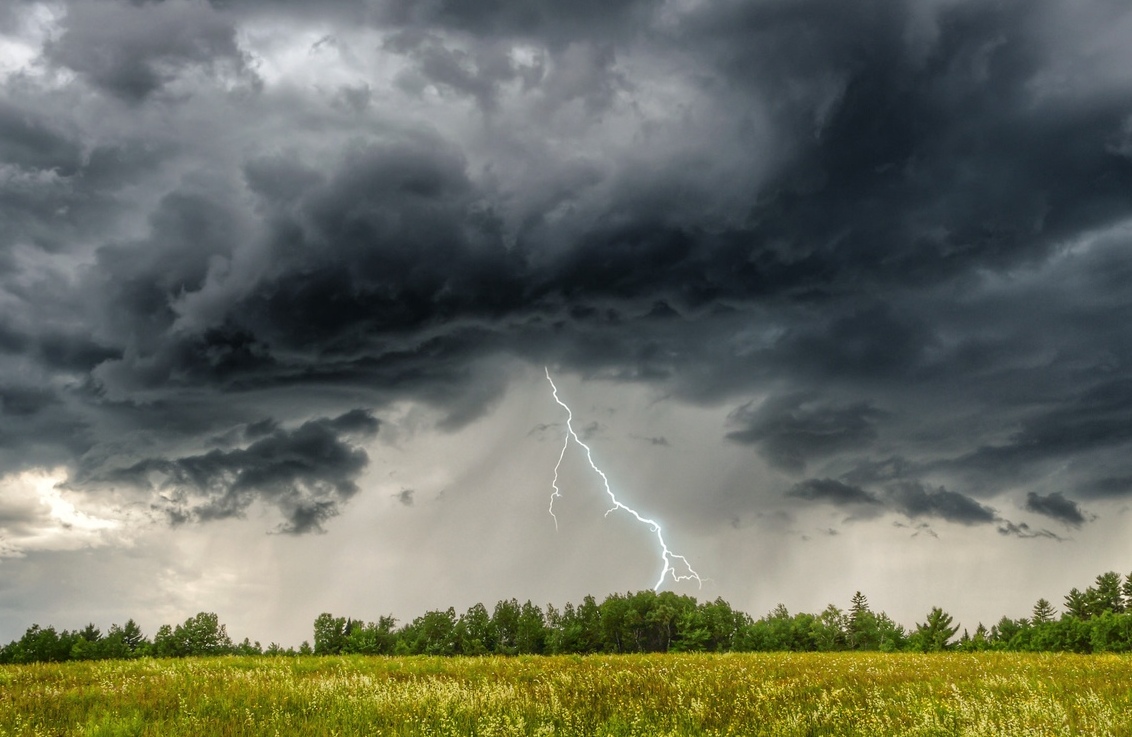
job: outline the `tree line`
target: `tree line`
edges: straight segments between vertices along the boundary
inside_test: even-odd
[[[377,655],[487,655],[675,652],[790,651],[1059,651],[1082,653],[1132,651],[1132,578],[1109,572],[1097,576],[1092,586],[1069,591],[1060,614],[1047,599],[1038,599],[1029,617],[1014,619],[1004,616],[989,629],[980,623],[973,633],[961,633],[950,615],[936,606],[911,630],[895,622],[885,613],[874,611],[863,594],[856,592],[845,611],[832,604],[819,613],[791,613],[781,604],[757,621],[720,598],[700,603],[694,597],[654,591],[609,595],[599,604],[592,595],[560,609],[511,599],[498,602],[491,610],[478,603],[459,616],[453,608],[430,611],[401,626],[389,615],[370,622],[323,613],[314,620],[313,645],[305,641],[297,651],[272,643],[266,648],[247,639],[235,645],[215,613],[201,612],[178,625],[162,625],[151,641],[131,618],[125,625],[112,625],[105,634],[94,624],[72,631],[32,625],[23,636],[0,649],[0,664],[150,657],[162,658],[229,654],[302,655],[368,654]]]

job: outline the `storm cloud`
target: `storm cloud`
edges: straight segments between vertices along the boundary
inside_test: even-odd
[[[108,488],[188,537],[270,509],[284,533],[335,532],[372,487],[396,514],[439,515],[479,488],[486,470],[446,471],[456,439],[492,437],[498,411],[549,367],[566,382],[619,389],[606,405],[583,404],[576,426],[598,428],[610,455],[654,454],[631,467],[656,476],[655,503],[710,536],[786,515],[850,513],[859,529],[891,531],[882,515],[1027,551],[1050,539],[1036,519],[1054,519],[1084,538],[1117,521],[1117,507],[1132,497],[1132,73],[1132,13],[1116,2],[936,2],[737,0],[693,5],[634,0],[601,3],[201,0],[17,3],[0,18],[0,434],[0,479],[48,472],[73,499],[101,509]],[[521,416],[527,458],[551,438],[559,416]],[[415,442],[445,458],[427,461],[395,455]],[[664,426],[667,411],[696,419]],[[509,467],[503,450],[483,467]],[[650,418],[620,431],[625,417]]]
[[[730,432],[726,436],[735,442],[758,445],[761,452],[771,464],[786,470],[803,471],[807,460],[826,456],[839,451],[861,449],[876,438],[875,422],[881,413],[865,404],[842,407],[826,406],[804,396],[774,397],[755,409],[749,404],[737,409],[731,417],[736,424],[743,425],[744,429]]]
[[[880,502],[876,497],[860,488],[831,479],[809,479],[792,487],[788,495],[809,501],[818,501],[825,502],[838,506],[861,504],[879,504]]]
[[[350,435],[364,439],[376,434],[380,422],[364,411],[356,410],[335,418],[309,421],[290,431],[264,422],[246,426],[244,435],[253,441],[245,447],[228,450],[215,449],[202,455],[165,459],[147,459],[106,475],[101,481],[130,483],[159,490],[162,502],[156,507],[176,523],[241,516],[255,500],[278,508],[285,520],[280,531],[296,534],[322,530],[322,523],[339,513],[341,505],[360,490],[354,481],[369,461],[366,452],[349,442]]]
[[[1027,495],[1025,509],[1051,518],[1073,527],[1079,527],[1089,520],[1079,505],[1059,492],[1055,492],[1044,496],[1030,491]]]

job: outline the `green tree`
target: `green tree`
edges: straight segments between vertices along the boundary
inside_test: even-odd
[[[877,649],[883,652],[892,652],[903,649],[907,644],[908,634],[904,627],[893,620],[883,611],[875,615],[877,633]]]
[[[607,597],[600,605],[600,618],[603,649],[608,652],[634,652],[636,644],[634,634],[637,616],[633,610],[627,596],[614,594]]]
[[[219,623],[218,616],[211,612],[201,612],[174,628],[172,635],[177,650],[184,655],[195,656],[227,654],[233,652],[233,646],[226,630],[226,626]]]
[[[258,641],[252,642],[246,637],[242,642],[232,648],[234,654],[247,656],[258,655],[263,655],[263,649]]]
[[[394,653],[396,637],[394,631],[396,620],[391,616],[381,616],[378,621],[365,624],[358,622],[352,622],[348,624],[348,630],[341,652],[372,655],[389,654]]]
[[[1049,601],[1040,597],[1033,607],[1031,622],[1036,625],[1048,623],[1054,620],[1055,610]]]
[[[850,649],[861,650],[873,650],[879,648],[879,632],[877,626],[876,617],[871,610],[866,597],[858,590],[851,599],[846,630],[846,644]]]
[[[1081,619],[1087,619],[1091,614],[1090,602],[1085,593],[1074,587],[1070,591],[1064,598],[1064,602],[1066,613],[1071,616]]]
[[[516,625],[516,648],[519,653],[530,654],[543,654],[546,648],[547,632],[545,618],[542,609],[528,600],[522,605]]]
[[[952,626],[953,618],[938,607],[933,607],[929,613],[926,622],[918,624],[910,643],[914,649],[926,652],[940,651],[950,649],[951,645],[951,639],[958,630],[958,625]]]
[[[468,609],[465,614],[461,616],[456,626],[456,636],[458,651],[465,655],[481,655],[490,653],[495,646],[496,638],[490,615],[483,603],[477,603]]]
[[[456,653],[456,617],[455,610],[451,607],[446,610],[436,610],[428,612],[414,621],[412,627],[415,634],[415,641],[412,645],[412,651],[419,654],[432,655],[452,655]]]
[[[820,651],[836,651],[845,649],[847,642],[848,617],[837,607],[831,603],[819,614],[815,620],[813,629],[815,646]]]
[[[154,655],[159,658],[180,657],[186,656],[189,653],[182,651],[181,644],[174,636],[174,631],[171,625],[165,624],[159,627],[155,635],[153,645]]]
[[[95,660],[105,658],[102,632],[91,622],[83,629],[76,632],[69,656],[70,660]]]
[[[757,621],[745,623],[738,636],[738,649],[746,651],[786,651],[800,649],[795,641],[795,620],[786,607],[781,603]]]
[[[67,631],[57,632],[53,626],[41,627],[34,623],[17,642],[12,643],[10,657],[12,663],[57,662],[62,662],[69,659],[76,637]]]
[[[577,652],[584,653],[596,653],[602,650],[601,608],[591,594],[584,597],[583,602],[576,610],[579,629],[579,636],[578,640],[580,648]]]
[[[1089,615],[1098,616],[1106,611],[1116,614],[1123,613],[1124,609],[1123,598],[1121,589],[1122,585],[1122,578],[1118,573],[1109,571],[1096,577],[1094,586],[1088,588],[1085,595]]]
[[[1132,649],[1132,615],[1117,614],[1107,609],[1090,621],[1090,647],[1092,652],[1126,652]]]
[[[494,652],[502,654],[516,654],[518,650],[517,642],[519,619],[522,609],[514,598],[497,602],[493,611],[491,622],[496,638]]]
[[[145,637],[137,623],[131,618],[121,627],[122,640],[131,653],[137,652],[145,643]]]
[[[314,622],[314,654],[319,655],[338,654],[342,653],[347,639],[347,619],[343,617],[335,617],[329,613],[321,613]]]

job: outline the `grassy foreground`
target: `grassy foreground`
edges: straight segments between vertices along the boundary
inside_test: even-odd
[[[211,659],[111,661],[0,667],[0,737],[31,735],[390,735],[1015,735],[1132,735],[1132,658],[1117,656],[991,654],[843,654],[762,654],[483,658],[390,658],[355,656],[315,658],[228,657]]]

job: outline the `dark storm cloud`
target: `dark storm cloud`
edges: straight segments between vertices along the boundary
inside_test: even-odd
[[[471,52],[448,48],[440,38],[417,32],[402,32],[386,41],[385,48],[405,55],[413,61],[413,67],[399,76],[397,83],[404,90],[419,94],[427,83],[473,97],[484,110],[493,110],[499,85],[514,78],[517,72],[505,46],[478,48]]]
[[[56,397],[50,392],[36,388],[0,387],[0,412],[11,417],[28,417],[36,414],[57,401]]]
[[[998,518],[994,510],[961,493],[947,490],[941,487],[933,490],[913,481],[894,484],[889,490],[890,502],[894,508],[911,518],[926,517],[936,517],[948,521],[966,525],[995,522]]]
[[[13,164],[21,168],[56,172],[63,176],[72,175],[82,163],[82,148],[77,142],[54,128],[50,120],[38,115],[33,111],[23,110],[9,102],[0,99],[0,162]]]
[[[1120,95],[1103,95],[1074,110],[1058,109],[1035,82],[1049,61],[1044,24],[1054,20],[1057,3],[969,3],[941,7],[927,24],[917,22],[913,4],[872,2],[851,6],[822,0],[803,2],[729,3],[706,5],[699,26],[721,74],[782,101],[775,114],[811,133],[752,210],[753,234],[758,241],[779,243],[791,261],[828,285],[848,288],[850,283],[931,283],[978,266],[1001,268],[1021,258],[1041,256],[1061,238],[1126,215],[1132,170],[1127,159],[1112,155],[1103,142],[1119,132],[1130,110]],[[1109,5],[1108,14],[1119,17],[1121,10]]]
[[[1041,495],[1034,492],[1028,492],[1025,507],[1029,511],[1044,515],[1057,520],[1069,526],[1078,527],[1088,520],[1081,508],[1075,501],[1067,498],[1060,492],[1056,492],[1046,495]]]
[[[1127,468],[1125,449],[1132,438],[1129,424],[1132,420],[1132,379],[1123,377],[1116,379],[1105,377],[1082,391],[1073,386],[1060,389],[1060,401],[1052,407],[1033,410],[1021,423],[1020,429],[1006,442],[981,447],[957,458],[939,463],[938,467],[955,470],[983,484],[993,485],[1000,479],[1034,474],[1040,469],[1067,459],[1105,458],[1114,455],[1117,468]],[[1075,479],[1082,493],[1089,494],[1098,489],[1098,479]],[[1118,486],[1109,485],[1110,491],[1118,492]],[[1098,467],[1110,464],[1094,461]],[[1082,463],[1072,463],[1070,467],[1079,467]]]
[[[777,346],[776,359],[793,370],[803,370],[819,375],[832,375],[870,380],[889,378],[907,378],[919,369],[933,340],[930,329],[906,316],[898,316],[888,305],[872,305],[866,308],[854,310],[851,314],[835,317],[827,324],[796,328],[781,338]]]
[[[147,459],[107,475],[102,481],[134,484],[159,489],[165,502],[159,508],[175,522],[204,521],[242,515],[253,502],[259,501],[277,508],[286,517],[281,531],[296,534],[322,530],[322,523],[339,513],[341,505],[359,491],[355,480],[369,462],[366,452],[350,443],[350,437],[367,438],[378,432],[379,422],[366,411],[355,410],[335,418],[309,421],[292,430],[277,427],[244,448],[228,451],[214,450],[205,454],[168,459]],[[262,424],[244,429],[250,435],[262,435],[266,429]]]
[[[72,4],[65,18],[63,35],[45,45],[46,57],[52,62],[73,70],[95,86],[129,102],[139,102],[154,94],[187,70],[196,68],[213,74],[227,68],[234,75],[246,72],[244,57],[237,44],[232,21],[197,2],[126,3],[103,0]]]
[[[881,514],[883,510],[893,511],[911,519],[932,518],[963,525],[997,524],[999,533],[1023,538],[1034,537],[1060,538],[1046,530],[1032,530],[1026,523],[1016,524],[999,516],[996,510],[979,502],[967,495],[940,487],[933,489],[914,481],[900,481],[887,484],[875,493],[859,486],[828,478],[824,479],[808,479],[795,485],[787,492],[787,496],[810,502],[855,509],[854,519],[868,519]]]
[[[796,485],[789,491],[787,495],[809,501],[824,502],[838,506],[864,504],[879,504],[880,500],[865,490],[833,479],[808,479]]]
[[[72,110],[47,105],[40,108],[28,89],[16,87],[8,99],[0,101],[0,218],[0,273],[15,269],[10,248],[29,245],[54,253],[69,253],[89,239],[98,238],[129,206],[120,199],[120,192],[159,167],[170,145],[139,140],[87,141],[81,131],[85,121]],[[7,283],[6,287],[13,290],[25,285]]]
[[[548,0],[490,0],[486,2],[468,3],[452,0],[430,3],[419,3],[408,0],[382,0],[378,2],[364,2],[360,0],[333,0],[324,4],[331,13],[341,13],[344,17],[372,23],[380,27],[431,27],[483,37],[501,36],[542,39],[560,44],[572,39],[599,36],[617,36],[633,23],[647,20],[648,14],[661,5],[655,0],[616,0],[612,2],[598,2],[591,0],[569,3],[559,3]],[[293,0],[274,2],[259,0],[212,0],[214,5],[239,10],[273,10],[289,6],[302,14],[304,4]]]
[[[1105,476],[1091,481],[1083,487],[1082,491],[1090,496],[1102,498],[1109,497],[1121,497],[1132,494],[1132,476]]]
[[[813,502],[880,504],[907,516],[981,525],[999,520],[985,501],[1064,465],[1060,487],[1077,496],[1127,495],[1132,434],[1132,306],[1126,277],[1132,165],[1128,150],[1132,84],[1116,51],[1100,49],[1083,60],[1077,43],[1128,12],[1099,1],[1068,17],[1056,2],[945,3],[736,0],[683,9],[655,2],[196,2],[74,2],[42,51],[49,71],[72,70],[38,92],[30,75],[7,81],[0,117],[0,200],[0,352],[0,449],[61,447],[57,459],[94,477],[139,456],[187,490],[172,512],[187,519],[238,514],[258,495],[232,481],[270,463],[257,456],[317,435],[341,462],[267,484],[294,531],[317,528],[346,498],[365,461],[329,421],[304,426],[303,419],[405,398],[443,409],[442,429],[456,429],[481,416],[506,389],[507,377],[487,365],[499,356],[561,366],[563,371],[658,385],[676,398],[736,405],[725,437],[750,446],[777,472],[829,475],[794,486],[793,496]],[[347,50],[363,61],[327,85],[286,78],[245,97],[207,95],[235,80],[256,85],[244,27],[269,16],[279,40],[316,26],[324,41],[299,40],[312,68]],[[365,51],[349,47],[349,32],[365,24],[381,34]],[[40,250],[73,258],[52,271]],[[321,409],[321,390],[350,398]],[[1040,502],[1049,508],[1055,493],[1031,483]],[[155,444],[143,454],[127,447],[134,437]],[[1105,248],[1082,245],[1108,229]],[[387,61],[401,76],[381,79]]]
[[[846,406],[831,406],[805,394],[770,398],[755,407],[752,402],[740,407],[731,414],[732,422],[745,428],[727,433],[727,437],[735,442],[757,445],[761,454],[772,464],[782,469],[797,472],[803,471],[807,462],[843,451],[864,448],[877,437],[875,422],[883,414],[866,404]]]
[[[1015,524],[1006,520],[1000,520],[998,528],[998,532],[1002,535],[1007,536],[1013,536],[1021,538],[1042,538],[1055,540],[1059,542],[1065,540],[1051,531],[1046,529],[1040,529],[1036,530],[1032,528],[1026,523]]]
[[[279,345],[292,347],[321,346],[338,354],[364,349],[366,342],[387,332],[395,334],[483,313],[487,317],[510,309],[518,286],[509,272],[509,258],[496,236],[490,212],[473,213],[475,194],[467,178],[464,159],[455,148],[434,136],[421,133],[387,145],[356,145],[328,182],[293,160],[254,161],[247,169],[248,184],[275,210],[273,247],[277,276],[258,285],[236,311],[255,333]]]

